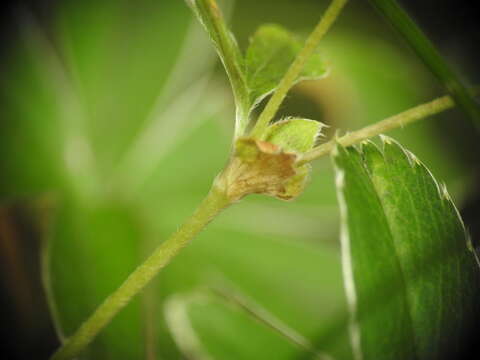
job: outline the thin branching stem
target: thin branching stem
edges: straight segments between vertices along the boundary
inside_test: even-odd
[[[450,96],[443,96],[427,103],[422,104],[398,114],[366,127],[362,129],[349,133],[341,137],[332,139],[308,152],[299,160],[299,164],[304,164],[330,153],[337,143],[346,146],[350,146],[396,128],[402,127],[408,124],[416,121],[439,113],[445,110],[452,108],[455,104],[453,100]]]
[[[250,135],[257,138],[261,137],[269,123],[273,118],[284,100],[286,95],[293,85],[303,69],[306,62],[315,51],[320,41],[327,32],[339,15],[348,0],[333,0],[322,17],[314,30],[307,39],[303,48],[299,53],[283,78],[259,117]]]

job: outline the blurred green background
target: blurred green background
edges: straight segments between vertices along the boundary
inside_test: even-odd
[[[53,328],[59,337],[71,334],[107,295],[116,288],[146,255],[178,227],[205,195],[213,179],[226,162],[233,131],[234,108],[228,82],[210,43],[182,0],[166,0],[62,1],[14,7],[14,30],[2,54],[0,141],[0,259],[2,271],[2,305],[12,359],[46,358],[58,344]],[[302,359],[305,349],[300,349],[227,298],[238,296],[314,344],[317,349],[339,359],[351,359],[346,324],[346,311],[339,257],[337,204],[330,159],[316,161],[310,185],[297,201],[290,203],[253,195],[228,210],[175,259],[138,298],[130,304],[95,341],[81,359]],[[365,2],[352,2],[320,47],[331,72],[327,79],[300,84],[292,91],[280,113],[322,120],[329,125],[327,137],[337,129],[354,130],[443,94],[443,90],[415,56]],[[465,115],[456,110],[390,133],[429,167],[437,179],[445,182],[458,205],[476,209],[474,197],[478,174],[478,147]],[[276,22],[305,37],[327,7],[327,1],[307,0],[243,1],[221,3],[243,50],[258,25]],[[451,59],[468,77],[468,45],[444,49]],[[468,211],[475,225],[478,211]],[[50,315],[45,303],[54,306]],[[47,286],[42,292],[40,280]]]

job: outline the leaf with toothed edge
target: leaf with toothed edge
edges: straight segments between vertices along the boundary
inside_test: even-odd
[[[356,359],[441,359],[459,358],[463,340],[468,333],[475,307],[474,299],[479,293],[479,270],[474,257],[468,247],[466,233],[461,219],[444,186],[440,186],[426,167],[412,154],[391,139],[382,136],[383,151],[371,142],[366,142],[359,148],[337,146],[333,156],[337,179],[337,188],[342,220],[341,239],[345,289],[349,301],[352,345]]]

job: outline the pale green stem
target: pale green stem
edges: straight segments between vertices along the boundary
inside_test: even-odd
[[[224,66],[231,84],[237,110],[236,118],[235,137],[238,137],[243,131],[248,122],[249,110],[250,106],[249,99],[249,92],[242,69],[243,58],[237,43],[227,27],[221,11],[217,4],[216,0],[186,0],[196,14],[214,43],[218,54]]]
[[[333,0],[318,24],[314,30],[307,39],[303,48],[299,53],[294,61],[291,65],[259,117],[251,133],[251,137],[259,138],[261,137],[269,123],[274,117],[288,92],[298,78],[306,62],[315,51],[320,41],[327,32],[338,16],[348,0]]]
[[[160,245],[125,281],[119,288],[108,297],[71,337],[67,338],[64,343],[51,358],[51,360],[62,360],[71,359],[78,355],[85,347],[89,345],[96,336],[114,317],[137,294],[154,278],[157,273],[171,261],[183,247],[203,229],[222,210],[227,207],[230,203],[224,192],[214,186],[208,195],[189,219],[167,240]]]
[[[453,99],[449,96],[444,96],[430,102],[420,105],[371,125],[359,130],[347,134],[339,138],[334,138],[308,152],[298,161],[299,165],[304,164],[325,155],[329,154],[333,149],[337,143],[343,146],[348,146],[359,143],[363,141],[388,131],[436,114],[455,106]]]

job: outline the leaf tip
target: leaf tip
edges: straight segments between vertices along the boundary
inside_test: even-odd
[[[422,165],[422,164],[418,157],[408,150],[405,150],[405,152],[410,160],[413,167],[417,167]]]
[[[416,165],[421,165],[421,162],[414,156],[410,156],[409,151],[404,148],[401,144],[394,139],[390,137],[383,135],[379,135],[382,141],[383,147],[383,153],[386,159],[396,159],[396,161],[400,161],[400,163],[404,163],[405,165],[413,168]]]
[[[383,152],[379,148],[374,142],[370,140],[366,140],[361,143],[360,150],[363,160],[366,164],[369,169],[373,169],[377,164],[381,163],[385,160]]]
[[[447,188],[446,184],[442,182],[443,183],[439,184],[440,193],[442,198],[443,199],[449,202],[452,202],[452,199],[447,189]]]
[[[392,145],[393,142],[394,144],[394,140],[390,137],[383,134],[380,134],[379,137],[383,145]]]
[[[380,152],[380,151],[377,146],[373,141],[369,140],[365,140],[361,142],[359,146],[362,153],[367,152],[373,151]]]

